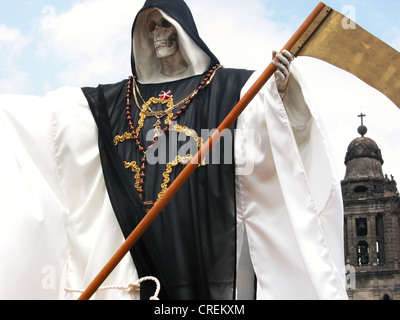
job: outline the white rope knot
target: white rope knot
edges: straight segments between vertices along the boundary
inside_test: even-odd
[[[146,277],[144,277],[140,279],[136,282],[136,284],[140,289],[140,285],[142,282],[149,281],[154,281],[156,285],[156,289],[155,293],[149,300],[157,301],[159,300],[158,295],[159,295],[161,286],[159,281],[157,278],[150,276]]]

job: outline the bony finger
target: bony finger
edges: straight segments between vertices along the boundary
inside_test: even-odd
[[[282,53],[289,61],[293,61],[294,60],[294,56],[287,50],[283,50]]]
[[[272,61],[272,63],[279,69],[274,73],[279,74],[282,76],[280,77],[283,81],[284,80],[289,76],[289,72],[287,68],[282,64],[275,61]]]
[[[277,59],[288,68],[290,65],[290,64],[289,60],[279,53],[276,56]]]
[[[278,72],[275,72],[275,76],[282,82],[284,82],[286,79],[285,75],[280,71],[276,71]]]
[[[273,66],[274,65],[280,70],[282,71],[287,70],[286,65],[285,67],[282,63],[276,62],[274,59],[272,62]]]

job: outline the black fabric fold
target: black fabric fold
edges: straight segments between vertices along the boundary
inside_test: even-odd
[[[118,97],[124,96],[123,89],[124,82],[114,85],[100,86],[96,88],[82,88],[83,93],[87,99],[98,128],[99,136],[98,140],[101,163],[107,190],[114,211],[125,238],[129,236],[144,216],[144,210],[143,205],[137,193],[132,191],[132,185],[120,158],[112,142],[113,138],[107,106],[119,104]],[[168,299],[172,298],[168,290],[167,280],[163,279],[162,273],[162,269],[153,252],[151,243],[146,234],[140,238],[136,244],[130,251],[135,263],[138,273],[142,276],[156,274],[164,285],[164,289],[159,298]],[[147,283],[143,283],[141,290],[141,295],[144,300],[153,295],[152,289],[146,290]]]

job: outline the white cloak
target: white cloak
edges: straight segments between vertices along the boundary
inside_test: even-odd
[[[0,299],[77,299],[125,240],[113,211],[106,189],[99,157],[97,128],[85,97],[79,88],[64,87],[43,97],[16,95],[0,95],[0,238]],[[283,104],[273,77],[239,118],[235,140],[235,159],[238,164],[250,164],[250,167],[237,166],[238,279],[237,296],[240,300],[253,297],[254,271],[257,278],[257,299],[346,299],[343,234],[343,208],[340,186],[328,140],[318,114],[308,97],[301,79],[292,74],[288,91]],[[139,299],[138,291],[128,289],[139,280],[133,261],[129,253],[108,278],[93,298],[98,299]],[[255,73],[243,89],[243,95],[256,78]],[[254,146],[249,148],[248,132],[254,136]]]

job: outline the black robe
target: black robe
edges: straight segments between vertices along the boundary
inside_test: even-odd
[[[183,186],[150,227],[131,250],[131,254],[140,277],[147,276],[156,276],[161,282],[160,299],[188,300],[235,299],[236,247],[235,173],[233,142],[233,127],[229,138],[223,139],[210,155],[208,164],[199,167]],[[127,139],[115,145],[114,138],[130,131],[125,113],[127,80],[115,84],[101,85],[96,88],[83,88],[99,130],[99,146],[102,166],[108,192],[114,210],[124,236],[128,237],[146,213],[143,201],[156,200],[165,177],[166,163],[147,164],[143,199],[140,198],[135,186],[135,174],[131,169],[124,166],[124,161],[129,162],[134,161],[140,165],[143,156],[132,139]],[[176,121],[178,125],[187,127],[201,137],[203,129],[216,129],[239,99],[241,90],[251,74],[250,71],[221,68],[217,70],[211,83],[197,94],[188,108]],[[199,37],[191,14],[185,3],[179,0],[147,1],[142,10],[155,7],[161,9],[179,22],[200,48],[209,55],[211,62],[210,69],[219,62]],[[175,103],[182,100],[195,90],[208,72],[189,78],[162,84],[138,84],[142,96],[146,100],[152,97],[158,97],[161,92],[171,90]],[[162,155],[162,151],[166,150],[166,162],[170,162],[176,156],[175,152],[184,149],[193,138],[193,134],[184,136],[177,141],[173,131],[169,131],[152,149]],[[152,142],[145,139],[147,132],[152,129],[156,119],[152,117],[147,117],[139,137],[143,147],[147,147]],[[182,171],[184,164],[180,163],[173,166],[169,177],[172,181]],[[137,128],[139,116],[139,109],[132,98],[132,114],[133,122]],[[216,151],[220,152],[219,164],[211,160]],[[170,142],[177,143],[176,150],[169,153]],[[132,70],[135,75],[135,59],[132,52]],[[161,105],[152,105],[153,110],[160,110]],[[142,294],[147,291],[143,285]],[[162,145],[163,138],[168,143]]]

